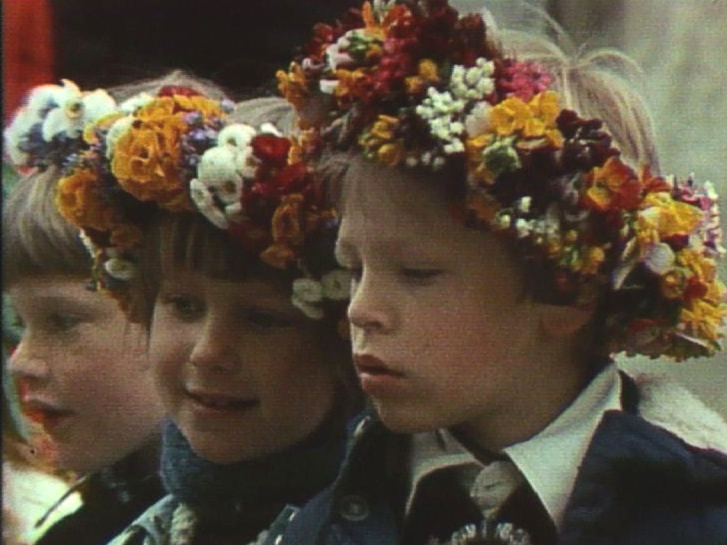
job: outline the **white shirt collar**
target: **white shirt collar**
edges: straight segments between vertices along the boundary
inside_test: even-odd
[[[557,527],[561,525],[567,502],[571,494],[579,470],[593,435],[605,412],[621,409],[621,382],[615,364],[609,364],[587,387],[566,410],[537,435],[523,442],[506,447],[504,451],[516,465],[540,498]]]
[[[611,364],[592,380],[571,405],[537,435],[525,441],[505,448],[504,452],[519,469],[541,500],[557,527],[561,524],[564,512],[579,470],[592,436],[606,411],[621,409],[621,384],[615,364]],[[408,469],[409,479],[408,512],[422,480],[428,475],[441,469],[457,467],[483,469],[485,465],[478,460],[447,430],[412,435]]]

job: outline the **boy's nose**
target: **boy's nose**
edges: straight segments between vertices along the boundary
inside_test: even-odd
[[[26,340],[21,340],[8,360],[8,369],[11,375],[26,381],[44,381],[48,379],[49,375],[49,367],[45,359],[36,354],[31,351]]]
[[[352,287],[351,298],[348,310],[348,318],[353,326],[369,333],[388,333],[394,328],[394,318],[390,298],[386,295],[383,283],[372,278],[364,272],[361,280]]]
[[[191,354],[190,359],[191,364],[201,369],[213,370],[230,373],[236,370],[239,364],[239,356],[234,346],[233,339],[231,333],[221,328],[215,327],[211,324],[206,326],[197,339]]]

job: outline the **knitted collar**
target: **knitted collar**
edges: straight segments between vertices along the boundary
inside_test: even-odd
[[[222,465],[213,463],[199,456],[193,452],[189,443],[175,424],[168,420],[164,427],[161,467],[162,479],[168,492],[191,509],[204,520],[216,524],[233,526],[252,516],[256,517],[268,513],[272,518],[287,504],[301,504],[332,482],[336,475],[344,454],[345,444],[345,427],[339,418],[329,418],[316,432],[300,443],[282,451],[261,459]]]

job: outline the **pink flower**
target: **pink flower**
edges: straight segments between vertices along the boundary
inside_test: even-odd
[[[497,86],[500,93],[506,97],[516,97],[528,103],[533,96],[548,89],[554,78],[538,63],[525,61],[519,62],[508,60],[504,64],[504,68],[503,73],[497,81]]]

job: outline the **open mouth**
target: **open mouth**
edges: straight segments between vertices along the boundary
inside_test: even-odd
[[[373,356],[367,355],[358,355],[353,357],[358,375],[382,376],[403,377],[402,373],[393,370],[389,367],[381,360]]]
[[[232,411],[248,409],[258,406],[259,402],[258,400],[232,396],[224,394],[208,393],[186,390],[187,395],[197,404],[205,408],[220,411]]]
[[[23,413],[27,418],[33,422],[42,425],[45,429],[57,426],[63,420],[74,413],[68,410],[60,409],[44,403],[35,401],[31,401],[23,404]]]

